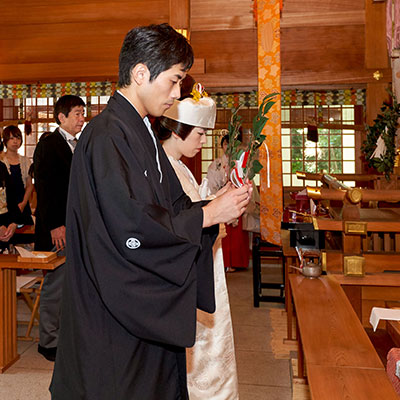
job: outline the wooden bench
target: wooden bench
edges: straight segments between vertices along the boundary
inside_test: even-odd
[[[298,348],[298,374],[300,378],[304,378],[304,359],[307,363],[307,373],[312,399],[342,399],[347,397],[343,394],[351,393],[347,398],[356,399],[363,399],[367,398],[376,399],[399,399],[386,375],[384,367],[346,295],[337,280],[332,276],[323,276],[317,279],[308,279],[300,275],[291,274],[289,278],[293,300],[296,309]],[[380,386],[370,384],[370,379],[376,379]],[[365,397],[365,386],[369,388],[369,396]],[[381,397],[382,392],[385,396]]]

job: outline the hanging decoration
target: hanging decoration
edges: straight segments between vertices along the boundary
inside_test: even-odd
[[[21,84],[0,84],[0,99],[9,98],[57,98],[67,94],[77,95],[85,97],[96,96],[111,96],[115,90],[117,86],[116,82],[75,82],[53,83]]]
[[[278,97],[278,101],[270,108],[270,118],[263,131],[265,138],[264,143],[259,150],[259,160],[264,167],[260,173],[260,195],[261,199],[260,212],[260,231],[263,240],[273,244],[281,245],[280,229],[281,225],[283,200],[282,189],[281,131],[281,101]],[[280,0],[259,0],[257,8],[258,20],[258,92],[260,105],[266,95],[270,93],[281,93],[281,88],[280,84],[281,76],[280,45]]]
[[[366,160],[369,166],[384,174],[388,180],[393,172],[395,164],[397,144],[396,141],[396,133],[399,127],[400,115],[400,106],[395,98],[392,93],[392,99],[391,103],[384,103],[381,108],[381,112],[374,121],[374,125],[366,127],[367,135],[361,149],[365,155]]]

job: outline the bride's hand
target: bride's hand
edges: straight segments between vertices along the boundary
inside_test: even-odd
[[[222,195],[228,191],[228,190],[232,188],[233,185],[232,184],[229,180],[221,189],[217,191],[216,196],[217,197],[221,196]]]

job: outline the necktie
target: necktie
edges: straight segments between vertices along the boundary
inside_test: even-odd
[[[68,139],[68,141],[71,145],[73,148],[74,150],[77,144],[77,139],[75,138],[73,139]]]

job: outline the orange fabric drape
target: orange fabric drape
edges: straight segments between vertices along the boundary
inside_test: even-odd
[[[261,200],[260,214],[262,239],[277,245],[281,245],[280,228],[283,204],[282,181],[281,142],[281,119],[280,78],[281,74],[280,51],[280,0],[258,0],[257,10],[258,14],[258,84],[259,102],[267,94],[275,92],[279,94],[274,105],[268,114],[269,120],[264,129],[266,146],[260,146],[260,161],[263,165],[261,172],[260,194]]]

